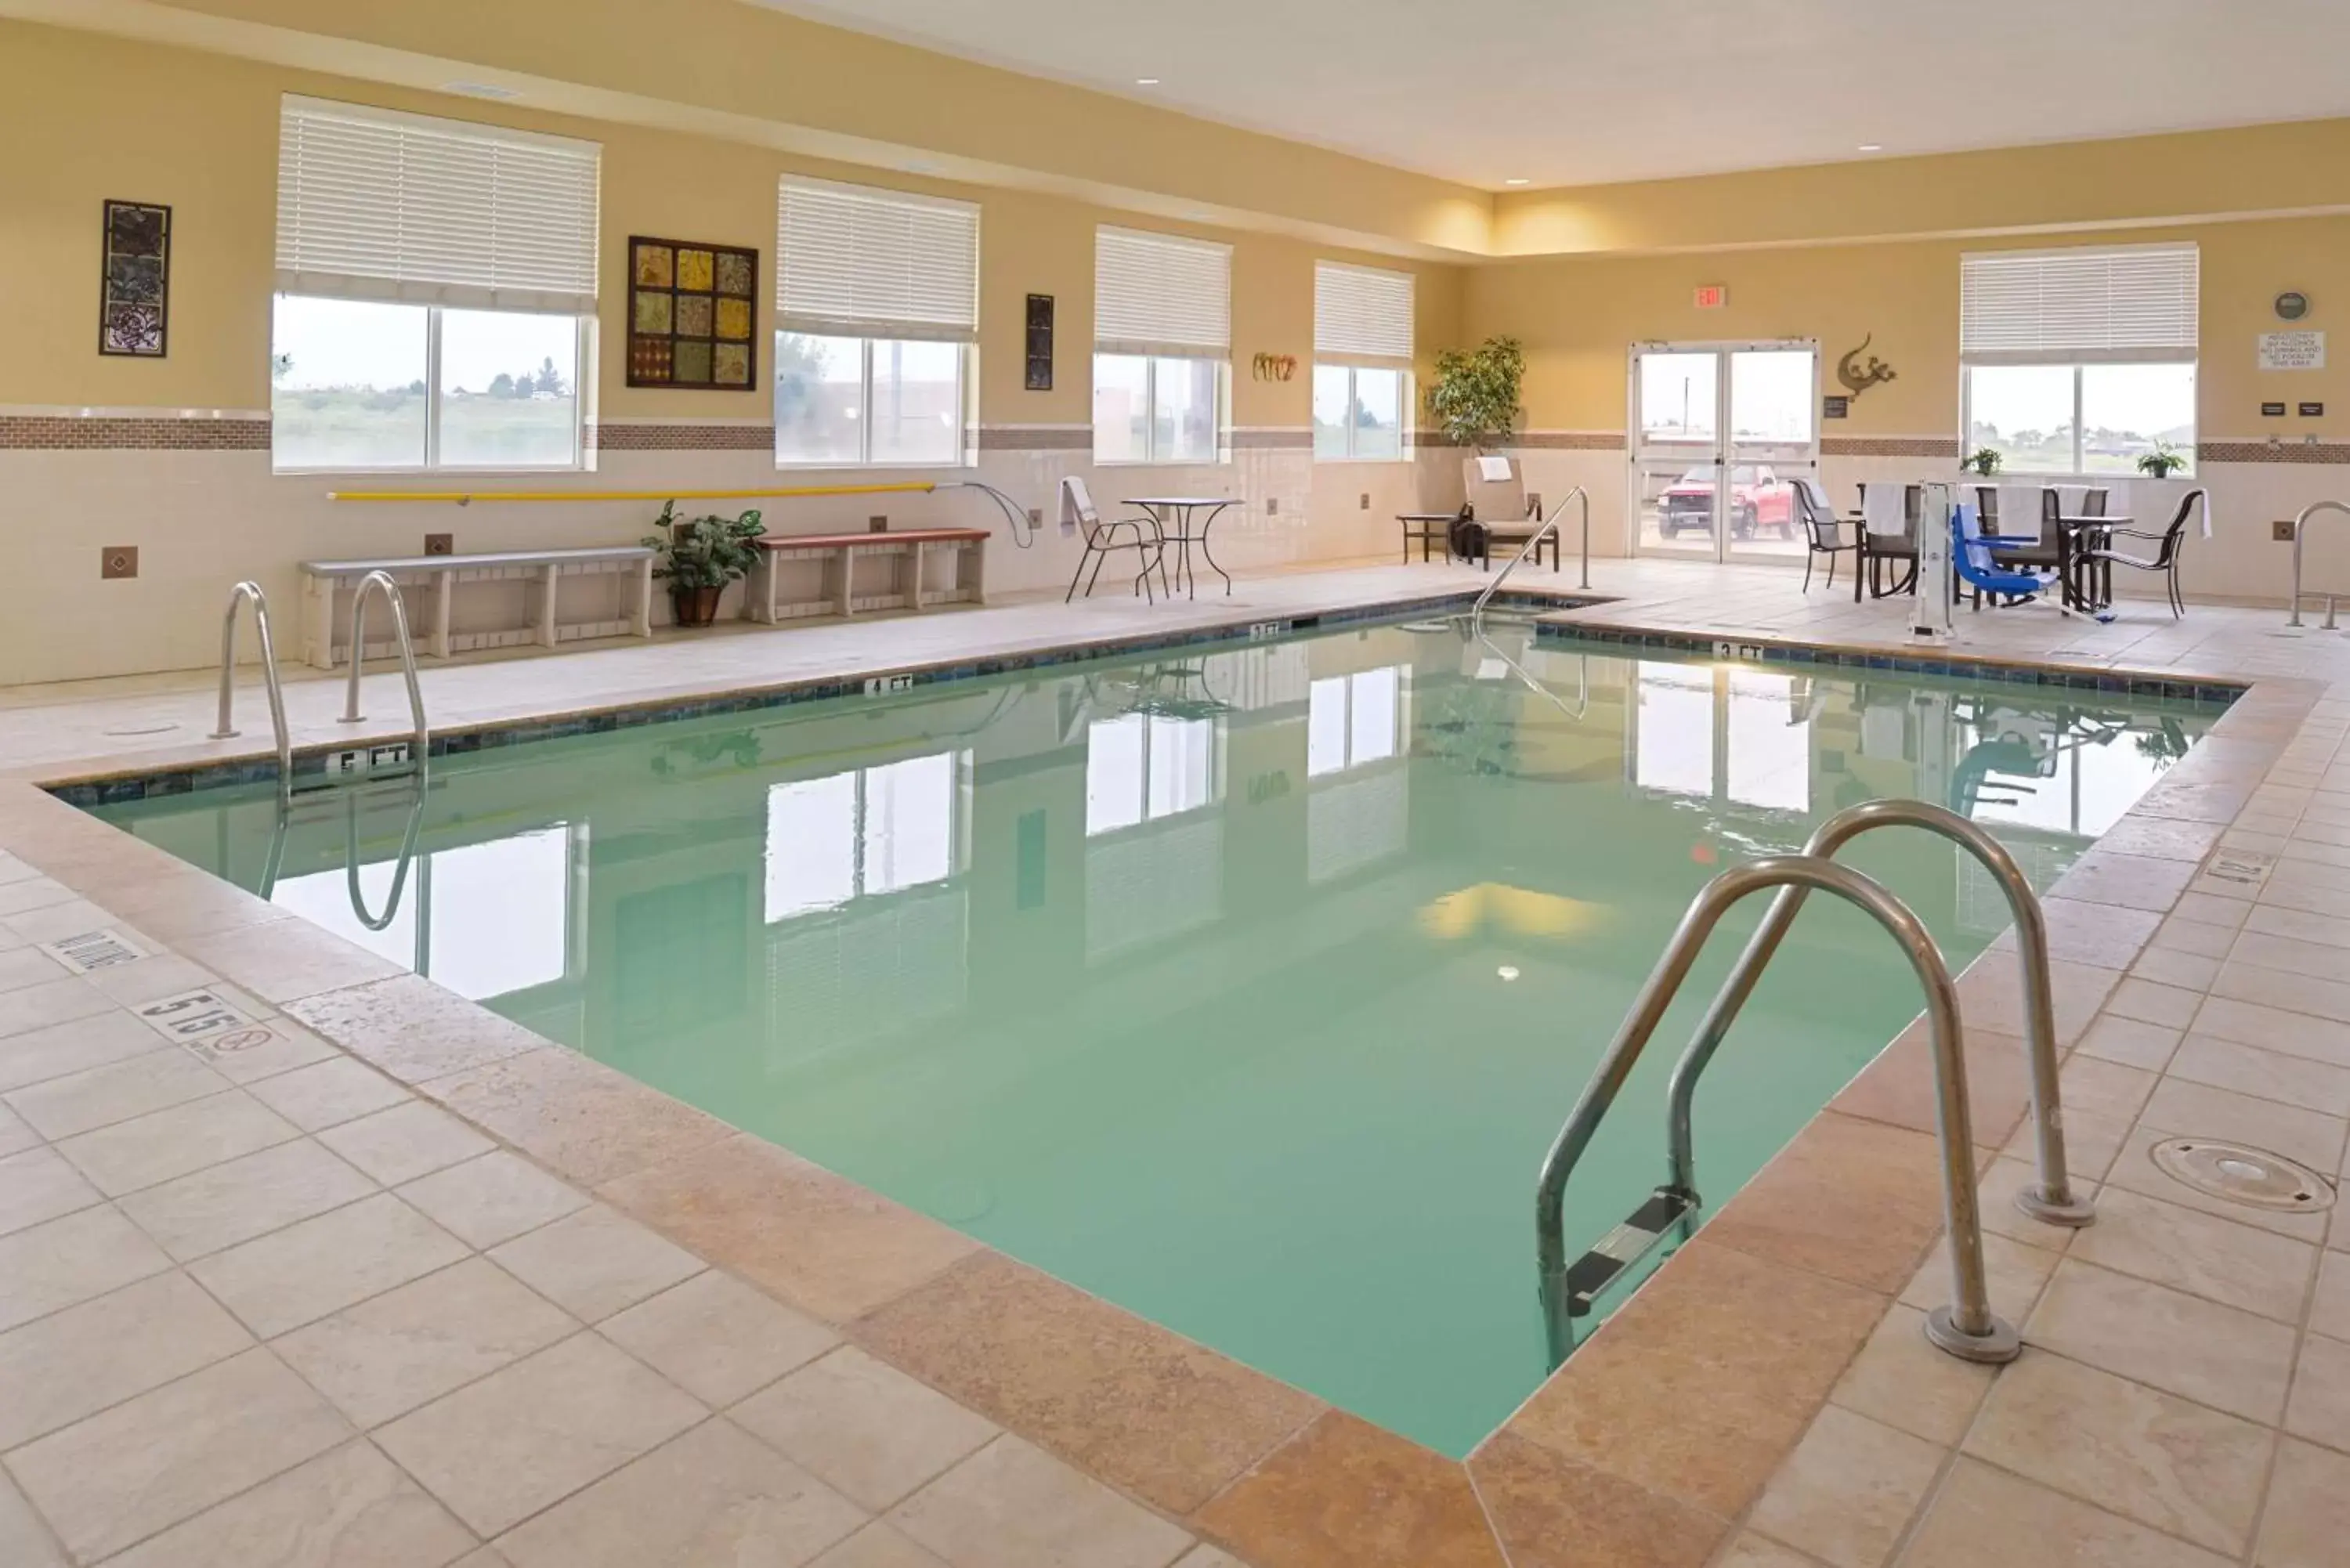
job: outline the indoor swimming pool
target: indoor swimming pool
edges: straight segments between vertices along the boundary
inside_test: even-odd
[[[1840,666],[1721,662],[1438,619],[1220,645],[480,750],[434,760],[429,775],[301,793],[282,823],[272,786],[203,789],[98,809],[122,827],[504,1014],[1111,1301],[1454,1457],[1467,1453],[1548,1370],[1535,1288],[1532,1199],[1538,1163],[1674,925],[1702,882],[1735,859],[1793,850],[1835,810],[1887,794],[1943,802],[1991,829],[2046,888],[2217,718],[2217,704]],[[1723,1202],[1918,1012],[1917,984],[1896,948],[1863,915],[1814,898],[1706,1082],[1698,1105],[1698,1175],[1710,1203]],[[1761,905],[1716,940],[1566,1196],[1571,1252],[1622,1220],[1664,1175],[1664,1076]],[[2007,924],[1999,889],[1947,840],[1887,831],[1847,855],[1920,913],[1957,971]]]

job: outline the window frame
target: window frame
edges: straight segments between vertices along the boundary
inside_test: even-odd
[[[1145,367],[1144,406],[1144,454],[1139,457],[1107,457],[1101,454],[1101,424],[1097,410],[1089,421],[1093,434],[1092,462],[1097,467],[1195,466],[1231,463],[1231,369],[1229,357],[1218,358],[1207,354],[1136,353],[1096,345],[1090,367],[1090,391],[1098,392],[1100,361],[1104,357],[1141,359]],[[1214,447],[1211,455],[1201,459],[1161,454],[1157,447],[1158,369],[1160,360],[1209,366],[1213,371],[1212,382]]]
[[[2115,473],[2085,467],[2085,373],[2089,369],[2184,367],[2194,373],[2195,387],[2190,410],[2190,439],[2175,449],[2187,462],[2176,472],[2190,478],[2197,473],[2200,425],[2200,352],[2196,357],[2120,360],[2059,355],[2043,359],[2002,359],[1995,362],[1962,363],[1960,369],[1960,445],[1962,456],[1975,449],[1974,373],[1979,369],[2054,369],[2070,370],[2073,389],[2071,409],[2072,462],[2067,469],[2000,469],[2002,474],[2061,480],[2132,477],[2136,469]]]
[[[598,317],[556,311],[500,310],[470,303],[453,304],[396,298],[373,299],[351,294],[306,292],[282,288],[272,291],[273,330],[269,345],[272,362],[283,351],[275,336],[276,302],[282,297],[392,306],[426,312],[424,381],[426,404],[423,456],[420,462],[388,464],[287,462],[282,460],[273,434],[271,451],[273,474],[352,473],[400,473],[534,474],[589,472],[591,467],[585,432],[593,400],[589,389],[595,361]],[[440,459],[442,413],[444,396],[441,384],[443,313],[450,310],[481,314],[546,317],[572,322],[574,327],[573,401],[570,457],[560,463],[443,463]],[[272,381],[273,405],[277,391]]]
[[[1313,369],[1316,374],[1325,369],[1346,371],[1347,381],[1347,398],[1344,426],[1347,445],[1345,453],[1324,453],[1316,443],[1312,453],[1315,462],[1400,463],[1413,459],[1415,379],[1412,371],[1406,368],[1316,360]],[[1396,452],[1389,454],[1363,455],[1357,451],[1361,407],[1357,379],[1364,372],[1399,377],[1399,414]]]
[[[772,334],[773,364],[781,367],[781,340],[785,336],[826,337],[856,342],[859,345],[858,453],[855,458],[790,458],[784,452],[785,424],[775,419],[774,459],[776,469],[803,472],[875,469],[935,472],[975,468],[973,400],[977,382],[975,365],[977,344],[961,339],[855,337],[849,334],[798,331],[778,325]],[[954,455],[942,461],[876,460],[873,455],[874,346],[892,342],[943,343],[957,349],[957,434]],[[780,385],[780,370],[775,386],[771,386],[770,407],[772,418],[776,387]]]

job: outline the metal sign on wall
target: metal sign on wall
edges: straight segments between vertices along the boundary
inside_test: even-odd
[[[2319,330],[2289,330],[2259,334],[2259,369],[2263,371],[2318,370],[2325,368],[2325,333]]]

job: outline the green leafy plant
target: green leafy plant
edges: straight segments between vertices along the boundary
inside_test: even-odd
[[[1513,337],[1494,337],[1472,350],[1440,349],[1435,357],[1436,379],[1426,396],[1427,409],[1454,444],[1480,449],[1507,441],[1521,413],[1520,391],[1524,365],[1522,345]]]
[[[1986,446],[1979,449],[1962,462],[1962,472],[1971,472],[1986,478],[1992,476],[2002,467],[2002,454],[1995,448]]]
[[[640,543],[658,551],[653,576],[668,580],[672,591],[705,588],[722,588],[748,576],[757,557],[754,541],[765,532],[759,510],[749,510],[732,519],[714,514],[691,519],[677,518],[673,502],[667,502],[653,524],[659,535],[644,536]]]
[[[2152,452],[2141,456],[2136,464],[2139,471],[2155,479],[2164,479],[2187,466],[2189,458],[2167,441],[2157,440]]]

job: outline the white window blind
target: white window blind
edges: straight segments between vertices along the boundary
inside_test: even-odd
[[[470,307],[589,313],[595,308],[600,147],[596,143],[287,95],[282,99],[276,265],[279,292],[419,301]]]
[[[1415,276],[1409,274],[1317,261],[1315,268],[1315,348],[1316,359],[1409,367],[1414,353]]]
[[[1220,358],[1230,353],[1231,248],[1223,244],[1104,226],[1097,230],[1095,346],[1102,352]]]
[[[777,307],[780,326],[790,331],[863,337],[971,341],[976,334],[979,210],[973,203],[787,176],[781,182],[778,208]]]
[[[2194,358],[2199,340],[2199,251],[2193,244],[1971,254],[1961,258],[1961,352],[1968,363],[2155,362]]]

